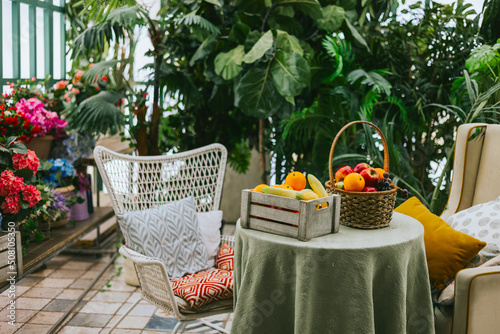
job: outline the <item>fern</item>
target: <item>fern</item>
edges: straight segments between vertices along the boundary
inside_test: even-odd
[[[179,25],[183,25],[191,27],[193,26],[197,26],[208,32],[212,34],[219,34],[220,32],[219,28],[218,28],[212,23],[206,19],[201,16],[192,13],[187,15],[186,15],[176,20],[175,23]]]

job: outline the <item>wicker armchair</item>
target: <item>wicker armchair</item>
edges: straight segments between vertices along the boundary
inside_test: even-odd
[[[181,199],[191,195],[194,196],[198,212],[205,212],[219,209],[227,157],[227,152],[224,146],[217,144],[213,144],[194,150],[170,155],[142,157],[119,154],[100,146],[95,148],[94,153],[96,163],[110,196],[113,208],[116,214],[145,209]],[[111,331],[119,324],[138,303],[143,298],[157,307],[167,312],[179,320],[172,333],[176,333],[182,325],[194,320],[199,320],[204,324],[225,333],[230,332],[203,319],[213,315],[233,312],[232,301],[215,301],[203,306],[201,310],[208,310],[204,312],[187,312],[178,307],[178,297],[174,296],[167,271],[162,261],[142,255],[123,245],[119,253],[132,260],[135,266],[141,286],[141,298],[133,304],[127,312],[114,324]],[[222,242],[233,246],[234,236],[222,236]]]

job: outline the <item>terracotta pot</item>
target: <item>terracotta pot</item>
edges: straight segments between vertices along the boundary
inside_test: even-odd
[[[35,152],[38,158],[40,159],[44,159],[45,161],[49,155],[52,145],[54,138],[53,136],[49,135],[46,136],[33,138],[31,142],[29,143],[25,143],[25,146],[29,149]]]

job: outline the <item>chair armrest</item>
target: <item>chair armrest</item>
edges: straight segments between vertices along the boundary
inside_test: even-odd
[[[181,317],[173,292],[168,274],[164,264],[161,260],[143,255],[123,245],[119,249],[120,254],[130,259],[134,264],[140,283],[142,297],[154,305],[163,310],[167,311],[173,315]]]
[[[453,334],[470,333],[497,333],[498,329],[498,312],[500,300],[500,266],[494,266],[490,267],[481,267],[463,270],[458,273],[455,280],[455,297],[453,319]]]
[[[225,242],[229,246],[234,249],[235,245],[235,237],[231,235],[221,235],[221,244],[222,246]]]

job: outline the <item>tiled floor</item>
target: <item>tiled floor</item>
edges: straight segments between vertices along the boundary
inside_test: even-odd
[[[81,292],[90,285],[92,281],[105,266],[109,259],[108,255],[98,258],[92,255],[58,255],[48,262],[45,268],[29,275],[16,284],[16,322],[14,326],[8,324],[9,309],[7,307],[10,300],[5,292],[0,295],[0,334],[9,333],[20,333],[39,334],[48,333],[53,324],[61,318],[66,310],[72,307]],[[83,301],[77,306],[76,311],[69,316],[59,333],[66,334],[109,333],[109,329],[117,320],[140,296],[140,289],[126,284],[123,275],[115,276],[123,262],[123,258],[119,257],[115,263],[92,288],[85,296]],[[113,333],[133,334],[138,333],[170,333],[178,321],[166,313],[145,301],[141,301],[121,323]],[[204,326],[199,322],[192,322],[186,328],[183,333],[220,333]],[[227,315],[219,315],[210,320],[215,323],[226,324]],[[232,235],[233,226],[229,225],[224,232]],[[231,325],[231,316],[225,328],[229,329]]]

